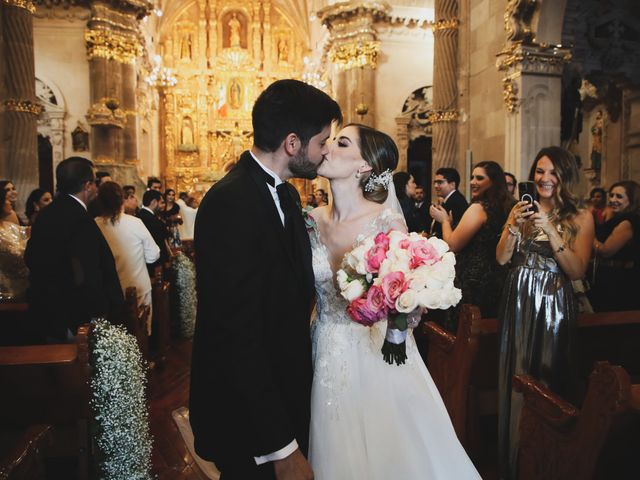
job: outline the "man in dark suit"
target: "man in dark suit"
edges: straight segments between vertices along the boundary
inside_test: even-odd
[[[414,201],[415,207],[417,211],[417,232],[428,232],[430,228],[432,220],[429,213],[429,204],[424,200],[425,194],[423,186],[416,186],[414,197]]]
[[[148,266],[151,276],[153,276],[153,270],[156,265],[163,265],[170,257],[170,248],[168,242],[170,235],[166,225],[158,216],[159,211],[164,207],[164,200],[161,193],[156,190],[147,190],[143,195],[143,205],[140,209],[137,216],[140,218],[147,229],[160,249],[160,257],[158,261]]]
[[[314,178],[318,167],[328,151],[326,143],[332,121],[342,121],[338,104],[321,91],[297,80],[280,80],[270,85],[258,98],[253,109],[254,147],[242,154],[236,166],[206,194],[198,210],[195,226],[195,250],[198,298],[198,312],[193,347],[190,400],[190,421],[194,434],[196,452],[202,457],[215,462],[224,480],[279,479],[311,479],[311,469],[305,458],[308,443],[312,374],[309,315],[314,289],[310,244],[301,213],[300,199],[294,187],[285,181],[291,177]]]
[[[30,271],[28,297],[31,317],[45,340],[56,342],[65,341],[70,334],[75,334],[78,327],[94,318],[105,317],[120,323],[124,300],[111,250],[95,222],[87,212],[87,205],[96,195],[95,175],[92,162],[82,157],[70,157],[60,163],[56,169],[56,175],[58,194],[51,204],[40,213],[37,223],[33,226],[25,253],[25,260]]]
[[[468,203],[464,196],[459,192],[458,188],[460,181],[460,176],[456,169],[452,168],[439,168],[436,172],[434,180],[434,189],[445,210],[451,214],[453,220],[451,226],[455,229],[462,216],[468,207]],[[437,237],[442,239],[442,227],[440,223],[433,221],[431,227],[431,233]]]

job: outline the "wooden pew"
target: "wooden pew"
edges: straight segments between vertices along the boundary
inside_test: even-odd
[[[29,336],[28,313],[28,303],[0,302],[0,326],[2,333],[0,336],[0,346],[5,345],[16,345],[24,343]]]
[[[90,373],[88,340],[90,329],[88,325],[79,328],[75,343],[70,344],[0,347],[0,383],[2,390],[0,397],[0,424],[4,433],[12,429],[18,432],[21,427],[28,435],[28,429],[35,425],[72,426],[73,435],[70,442],[60,446],[65,450],[59,453],[68,454],[70,449],[78,458],[78,478],[87,479],[89,474],[89,434],[88,423],[90,416],[90,396],[89,377]]]
[[[4,428],[0,435],[0,479],[27,480],[46,479],[46,474],[44,456],[44,451],[50,446],[52,426],[48,425],[34,425],[18,431],[8,431]]]
[[[518,464],[519,480],[550,480],[608,478],[637,478],[637,468],[634,456],[640,434],[637,429],[640,412],[640,385],[631,386],[629,376],[621,366],[613,366],[607,362],[598,362],[589,378],[587,393],[582,408],[578,409],[546,388],[529,376],[514,376],[513,389],[523,394],[523,406],[520,424],[520,440]],[[609,443],[615,443],[614,450],[626,450],[627,455],[623,465],[620,461],[620,454],[614,462],[607,461],[606,448]],[[633,432],[628,428],[630,417],[636,428]],[[624,431],[622,437],[615,434]]]
[[[136,287],[127,287],[125,294],[125,324],[127,331],[135,337],[142,355],[145,360],[149,360],[149,339],[147,331],[147,321],[149,316],[150,310],[148,306],[138,306]]]
[[[154,272],[154,277],[152,281],[152,340],[154,352],[154,357],[157,364],[162,365],[166,358],[167,352],[170,346],[171,336],[171,317],[170,294],[170,283],[164,276],[169,274],[170,268],[165,268],[164,273],[162,268],[158,266]]]
[[[426,363],[432,376],[442,395],[461,443],[465,446],[472,456],[476,455],[483,444],[479,434],[480,418],[485,415],[497,414],[498,403],[497,394],[499,345],[497,319],[480,319],[476,306],[462,305],[456,336],[450,334],[433,322],[425,322],[422,327],[429,341],[429,351]],[[588,377],[596,361],[607,360],[620,365],[627,370],[635,383],[640,375],[640,357],[638,353],[640,342],[640,312],[616,312],[579,315],[575,356],[577,363],[573,389],[575,398],[584,398]]]

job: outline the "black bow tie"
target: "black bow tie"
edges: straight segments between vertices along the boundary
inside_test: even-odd
[[[267,184],[268,184],[273,187],[275,187],[275,179],[272,175],[267,172],[259,165],[257,165],[259,170],[264,178]]]

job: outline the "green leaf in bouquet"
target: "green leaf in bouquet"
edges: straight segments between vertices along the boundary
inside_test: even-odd
[[[395,327],[396,328],[401,331],[405,331],[407,328],[407,314],[405,313],[400,313],[395,317],[394,321]]]

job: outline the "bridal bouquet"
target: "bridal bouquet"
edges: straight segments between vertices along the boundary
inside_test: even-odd
[[[429,309],[446,309],[457,304],[461,298],[461,290],[454,287],[455,269],[455,256],[444,241],[434,237],[428,239],[415,233],[406,234],[395,229],[366,238],[345,256],[340,269],[337,273],[337,280],[341,295],[349,302],[347,311],[352,320],[366,326],[370,326],[381,320],[388,319],[386,335],[382,350],[385,361],[399,365],[404,363],[407,357],[405,344],[408,328],[414,328],[418,325],[421,315]]]

